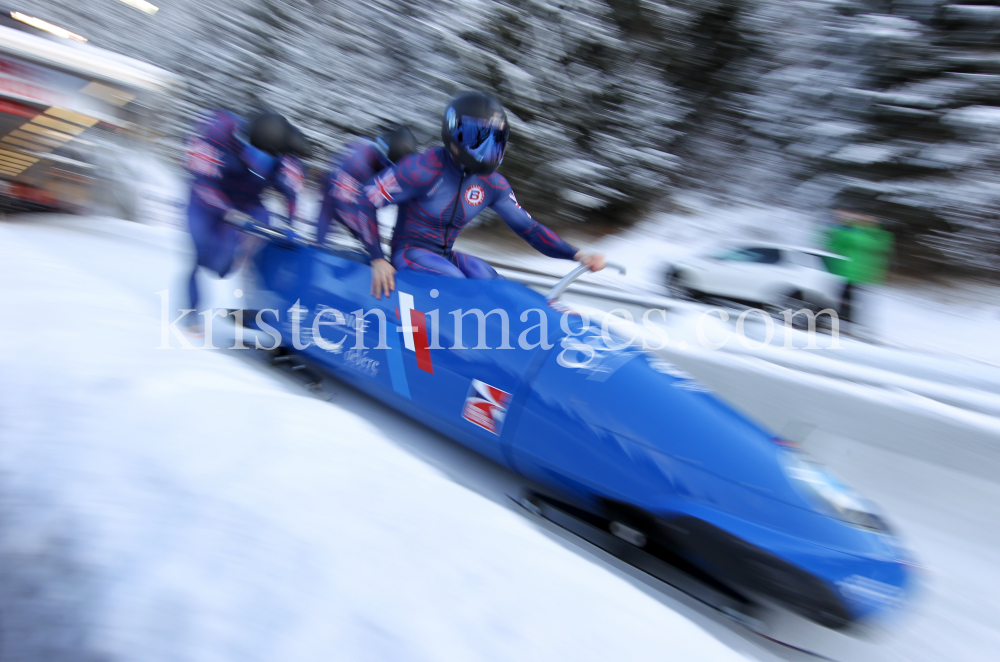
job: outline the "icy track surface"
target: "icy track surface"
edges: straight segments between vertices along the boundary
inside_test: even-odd
[[[155,290],[176,284],[182,252],[154,245],[158,235],[106,236],[68,220],[65,224],[0,223],[0,620],[3,660],[265,660],[711,660],[743,659],[706,631],[603,567],[553,540],[516,514],[448,479],[395,444],[385,430],[338,405],[306,397],[276,377],[222,351],[157,351],[159,312]]]
[[[534,525],[505,507],[515,482],[507,472],[354,391],[337,386],[330,404],[309,397],[276,373],[227,351],[152,351],[160,343],[158,290],[181,288],[190,240],[178,231],[106,219],[50,218],[0,223],[0,647],[0,660],[478,660],[731,660],[803,660],[646,583],[626,567]],[[954,412],[912,395],[801,373],[761,361],[712,354],[715,361],[693,355],[673,358],[740,409],[778,432],[807,430],[805,445],[884,509],[927,569],[924,586],[903,618],[873,642],[833,650],[836,662],[911,662],[994,661],[1000,644],[1000,482],[990,467],[1000,466],[998,421]],[[236,306],[237,280],[217,281],[205,298],[217,306]]]

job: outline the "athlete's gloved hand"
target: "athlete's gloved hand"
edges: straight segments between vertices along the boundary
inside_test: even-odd
[[[383,294],[388,298],[395,289],[395,282],[394,275],[396,271],[394,267],[385,259],[378,259],[371,261],[370,265],[372,269],[372,281],[371,294],[380,300]]]
[[[579,262],[584,265],[588,266],[592,272],[595,272],[604,269],[606,264],[604,255],[599,253],[586,254],[581,250],[574,255],[574,260]]]

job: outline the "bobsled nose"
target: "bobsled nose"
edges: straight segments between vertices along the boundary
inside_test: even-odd
[[[773,546],[781,548],[772,550],[695,517],[658,518],[658,534],[663,543],[676,549],[724,582],[777,601],[808,619],[831,629],[842,630],[875,620],[897,611],[904,604],[914,585],[913,564],[903,559],[863,557],[821,547],[788,535]]]

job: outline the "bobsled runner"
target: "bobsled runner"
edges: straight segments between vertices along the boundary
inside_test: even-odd
[[[371,273],[367,258],[358,253],[318,247],[267,227],[244,228],[268,240],[254,256],[256,325],[280,341],[281,347],[527,479],[547,500],[636,548],[662,550],[724,595],[760,597],[825,627],[840,630],[880,620],[903,605],[912,589],[911,564],[897,536],[870,504],[794,445],[776,438],[639,342],[593,323],[557,301],[562,288],[585,267],[579,267],[547,296],[507,280],[456,279],[404,270],[396,274],[396,292],[379,300],[370,295]]]

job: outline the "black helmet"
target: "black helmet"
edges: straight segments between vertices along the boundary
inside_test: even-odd
[[[255,116],[251,121],[248,128],[248,138],[251,145],[274,156],[289,151],[293,141],[292,136],[295,130],[285,117],[277,113],[271,112],[264,112]]]
[[[416,152],[418,148],[417,141],[410,129],[405,126],[400,126],[386,132],[375,140],[379,148],[394,165],[396,163],[404,157],[408,155]]]
[[[291,130],[288,147],[287,151],[292,154],[301,158],[308,158],[310,154],[310,146],[308,141],[303,132],[296,127],[291,126]]]
[[[453,98],[447,105],[442,122],[442,139],[446,148],[450,151],[459,165],[466,171],[473,174],[488,174],[494,172],[503,160],[509,134],[509,126],[504,109],[496,98],[486,93],[478,92],[465,92]]]

